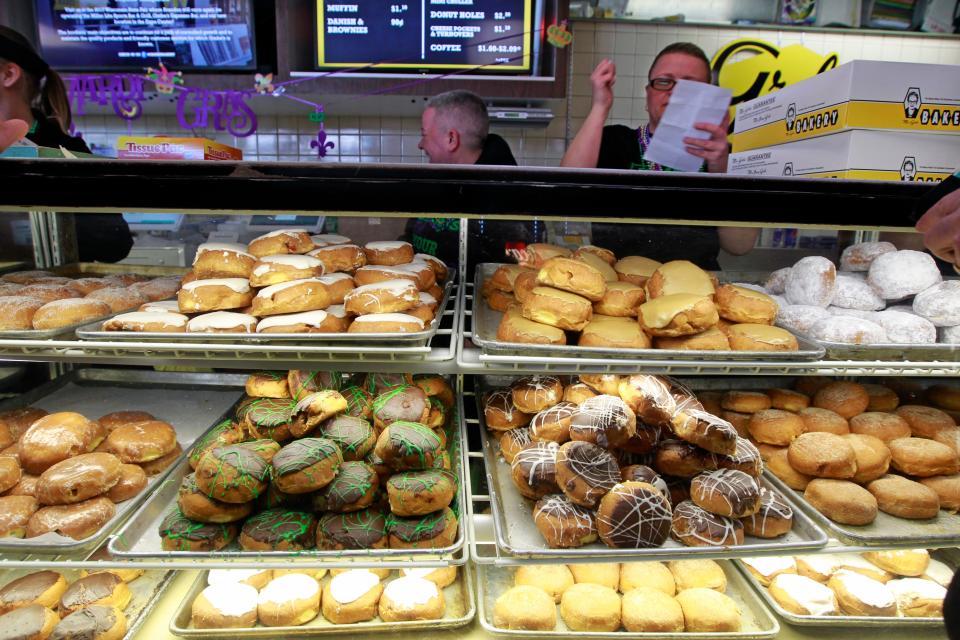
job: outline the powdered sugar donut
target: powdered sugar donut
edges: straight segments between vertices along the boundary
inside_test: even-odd
[[[917,294],[912,307],[915,313],[929,320],[935,325],[941,327],[949,327],[960,325],[960,281],[954,280],[939,283]]]
[[[826,258],[819,256],[808,256],[797,262],[791,270],[786,279],[785,292],[788,301],[792,304],[801,304],[817,306],[825,308],[831,303],[836,287],[836,269],[833,263]]]
[[[920,251],[905,250],[895,252],[885,253],[877,257],[870,266],[868,281],[871,287],[882,297],[887,300],[898,300],[918,293],[940,282],[942,278],[934,259],[929,255]]]
[[[834,306],[831,306],[826,309],[833,316],[845,316],[857,318],[879,324],[878,317],[879,311],[866,311],[854,309],[846,309]]]
[[[839,342],[851,344],[875,344],[888,342],[887,333],[881,325],[849,316],[831,316],[817,322],[813,327],[812,334],[816,339],[832,342]]]
[[[960,344],[960,326],[955,326],[951,327],[941,327],[938,332],[939,342],[947,344]]]
[[[928,320],[918,315],[891,310],[887,310],[879,313],[880,325],[886,330],[889,342],[899,344],[922,344],[935,343],[937,335],[935,326]]]
[[[826,309],[818,306],[804,305],[790,305],[780,308],[776,321],[777,325],[795,332],[803,334],[811,335],[814,326],[818,321],[831,317]]]
[[[785,296],[776,294],[768,294],[770,298],[774,300],[777,303],[779,310],[791,305],[788,301]]]
[[[769,294],[784,294],[787,279],[792,269],[790,266],[773,271],[768,277],[764,285],[765,288]]]
[[[841,270],[846,271],[863,272],[868,271],[873,261],[879,256],[883,254],[897,251],[897,249],[891,242],[865,242],[852,245],[848,247],[842,252],[840,262]]]
[[[876,311],[885,308],[885,302],[872,288],[862,276],[838,273],[836,277],[836,288],[832,302],[833,306],[842,308],[869,311]]]

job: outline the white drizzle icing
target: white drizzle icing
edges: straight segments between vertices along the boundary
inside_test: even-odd
[[[257,258],[248,252],[245,245],[230,243],[203,243],[197,248],[193,264],[195,264],[202,253],[213,252],[231,253],[255,260]]]
[[[330,583],[330,594],[338,603],[349,604],[359,599],[381,582],[379,576],[368,570],[362,569],[345,571],[333,577]]]
[[[742,561],[754,569],[762,576],[768,578],[778,573],[794,573],[796,570],[796,563],[792,556],[772,556],[771,557],[743,558]]]
[[[341,235],[335,234],[319,234],[311,236],[311,240],[318,246],[350,244],[351,239]]]
[[[846,591],[861,601],[875,608],[885,608],[893,606],[896,600],[892,592],[882,582],[874,580],[856,572],[845,569],[841,569],[833,575],[831,579],[835,579],[842,583]]]
[[[893,594],[901,611],[915,605],[918,600],[929,600],[942,601],[946,597],[947,589],[932,580],[920,578],[903,578],[890,581],[885,585]]]
[[[382,597],[389,599],[396,608],[403,610],[413,609],[426,604],[432,599],[438,597],[439,591],[436,584],[423,578],[413,577],[400,577],[387,584]]]
[[[332,315],[338,318],[346,318],[348,314],[347,313],[344,305],[333,305],[329,306],[326,310],[328,314]]]
[[[316,283],[325,286],[319,278],[308,278],[306,279],[301,279],[280,283],[263,288],[257,294],[256,298],[270,299],[276,294],[288,288],[312,283]]]
[[[251,315],[241,313],[222,311],[217,311],[198,316],[192,319],[187,322],[187,332],[202,332],[211,329],[228,329],[240,326],[245,326],[248,332],[252,332],[257,323],[257,318]]]
[[[833,591],[828,587],[816,581],[800,575],[786,573],[775,576],[770,586],[775,586],[788,594],[802,607],[807,610],[807,615],[819,616],[832,615],[838,613],[836,597]]]
[[[298,324],[303,324],[314,327],[318,327],[326,320],[327,312],[323,310],[315,310],[306,312],[269,316],[260,320],[256,327],[256,332],[261,332],[266,329],[279,326],[290,326]]]
[[[296,270],[323,269],[323,263],[315,257],[304,255],[293,255],[284,254],[280,255],[266,256],[260,258],[258,263],[253,270],[253,275],[260,276],[264,274],[275,270],[271,265],[281,265],[291,267]]]
[[[263,239],[284,235],[292,237],[296,237],[301,234],[307,235],[306,229],[282,229],[266,233],[254,239],[251,243]]]
[[[657,490],[643,492],[639,495],[621,483],[614,486],[609,493],[617,496],[622,500],[629,502],[630,510],[617,522],[600,513],[597,518],[598,524],[608,528],[607,537],[612,540],[625,539],[633,541],[633,548],[650,547],[652,542],[643,537],[645,525],[652,531],[669,530],[671,523],[671,509],[669,501]]]
[[[307,599],[318,594],[320,587],[316,580],[310,576],[303,574],[288,574],[271,580],[259,593],[259,603],[285,604],[292,600]]]
[[[240,583],[226,583],[206,587],[202,593],[204,597],[216,611],[227,617],[238,617],[257,611],[258,591],[252,586]]]
[[[538,519],[538,516],[545,516],[540,522],[547,522],[551,527],[554,539],[562,540],[567,527],[573,527],[576,533],[582,537],[596,529],[595,516],[593,512],[574,503],[562,494],[551,494],[542,498],[536,503],[533,514],[534,519]]]
[[[377,241],[375,242],[370,242],[365,245],[365,249],[373,251],[388,251],[405,247],[410,247],[412,250],[412,244],[402,241]]]
[[[162,301],[143,303],[138,311],[148,313],[179,312],[179,303],[175,300],[165,300]]]
[[[422,319],[407,314],[397,313],[376,313],[359,316],[353,321],[356,323],[381,322],[414,323],[418,325],[421,329],[425,326]]]
[[[202,286],[222,286],[227,287],[238,293],[244,293],[250,291],[249,281],[245,278],[220,278],[216,279],[209,279],[195,280],[182,285],[182,290],[189,291]]]
[[[941,585],[945,587],[949,585],[955,572],[946,564],[936,559],[931,559],[925,572],[923,577],[933,580]]]

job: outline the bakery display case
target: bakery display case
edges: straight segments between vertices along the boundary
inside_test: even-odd
[[[513,486],[486,430],[480,398],[487,385],[525,374],[586,375],[664,374],[714,389],[786,387],[795,379],[816,376],[951,378],[960,374],[954,359],[928,350],[907,361],[894,349],[867,355],[824,352],[819,343],[800,340],[799,351],[767,357],[753,352],[684,358],[670,351],[635,353],[505,346],[490,340],[490,320],[480,306],[482,284],[466,266],[467,220],[476,218],[598,221],[637,224],[677,221],[693,225],[805,226],[860,231],[903,230],[912,226],[913,202],[925,190],[922,185],[820,180],[797,180],[515,168],[360,165],[311,166],[301,164],[14,160],[0,162],[0,176],[6,186],[1,211],[29,212],[46,231],[48,263],[36,268],[54,267],[61,256],[56,240],[69,215],[92,211],[178,210],[193,216],[225,211],[241,216],[283,210],[349,217],[404,218],[419,215],[460,219],[460,267],[449,286],[433,333],[411,342],[296,341],[244,339],[180,340],[173,336],[108,335],[93,325],[51,337],[0,337],[0,359],[58,363],[75,369],[67,380],[94,379],[109,366],[132,372],[131,383],[154,366],[201,367],[220,373],[175,374],[182,386],[193,387],[193,376],[208,377],[240,396],[244,371],[297,369],[446,375],[456,393],[458,413],[451,429],[451,456],[462,483],[455,506],[461,521],[456,543],[440,553],[391,558],[390,554],[265,556],[162,554],[151,534],[177,492],[175,483],[160,487],[121,528],[113,528],[106,556],[83,553],[44,555],[4,553],[0,567],[73,569],[134,566],[154,569],[271,568],[425,567],[459,566],[458,592],[463,601],[422,633],[441,635],[445,623],[468,625],[476,612],[472,636],[578,634],[563,625],[544,633],[513,632],[494,623],[495,602],[509,587],[517,566],[638,560],[643,556],[599,545],[554,555],[538,538],[525,504]],[[817,520],[799,494],[782,490],[796,517],[787,539],[738,546],[686,547],[671,543],[657,549],[656,560],[682,559],[690,555],[723,559],[772,555],[912,547],[935,549],[960,544],[960,532],[946,514],[940,534],[905,540],[899,528],[872,542],[851,538]],[[745,616],[741,629],[718,637],[745,638],[773,637],[781,624],[783,636],[812,637],[778,619],[732,560],[724,561],[731,596]],[[185,635],[208,635],[190,627],[190,606],[204,586],[204,573],[170,593],[180,603],[170,628]],[[215,424],[219,414],[197,421],[195,434],[175,424],[183,447]],[[618,632],[606,636],[680,637],[684,634]],[[298,626],[305,633],[340,632],[351,628]],[[372,623],[369,633],[402,631],[391,623]],[[183,460],[170,471],[170,479],[186,473]],[[270,629],[257,627],[248,635],[264,638]],[[175,397],[158,386],[151,390],[161,398]],[[776,478],[765,475],[764,486],[776,488]],[[95,188],[108,175],[111,190]],[[917,637],[938,637],[934,628]],[[885,533],[885,520],[878,519],[877,529]]]

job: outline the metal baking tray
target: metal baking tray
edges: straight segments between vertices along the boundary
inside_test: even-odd
[[[504,342],[497,339],[497,330],[503,314],[490,308],[481,295],[483,282],[492,276],[500,264],[484,263],[477,266],[474,284],[472,341],[486,353],[501,355],[505,353],[536,357],[577,357],[599,359],[617,359],[687,361],[742,361],[781,362],[812,361],[822,359],[825,350],[819,344],[797,334],[799,351],[731,351],[648,349],[617,349],[605,347],[588,347],[573,345],[548,345]]]
[[[942,627],[944,623],[943,617],[928,617],[924,618],[899,616],[892,617],[852,616],[845,615],[827,616],[799,615],[784,609],[761,583],[749,571],[741,562],[736,562],[737,569],[741,572],[744,578],[757,593],[768,607],[789,624],[804,626],[833,627],[880,627],[901,629],[907,627]],[[940,560],[955,570],[960,566],[960,555],[956,549],[931,551],[931,557]]]
[[[894,548],[942,547],[960,544],[960,514],[947,512],[942,509],[936,519],[914,520],[897,517],[880,511],[872,523],[861,526],[842,524],[831,520],[811,506],[803,497],[802,493],[793,490],[768,470],[763,473],[765,479],[827,532],[842,542],[856,546]]]
[[[132,594],[131,600],[123,611],[127,624],[127,630],[123,640],[131,640],[136,637],[149,614],[157,604],[173,580],[175,573],[171,571],[157,570],[150,570],[127,584]],[[5,585],[19,578],[36,572],[41,569],[9,570],[0,574],[0,586]],[[80,570],[59,570],[69,584],[82,577]]]
[[[496,627],[493,622],[493,609],[497,598],[514,585],[513,570],[503,567],[478,566],[478,617],[482,628],[493,635],[522,638],[562,638],[577,637],[618,640],[625,638],[679,640],[708,638],[738,640],[749,640],[773,638],[779,634],[780,628],[779,623],[743,576],[728,562],[719,562],[727,577],[727,595],[736,602],[741,611],[742,630],[737,632],[630,632],[626,631],[606,632],[572,632],[568,630],[558,610],[555,631],[531,631],[513,630]]]
[[[493,388],[507,386],[512,378],[485,376],[477,384],[476,397],[480,422],[483,453],[497,545],[503,551],[518,558],[584,561],[593,558],[599,561],[616,561],[667,558],[704,558],[767,555],[783,555],[785,550],[814,550],[825,547],[829,537],[794,502],[789,495],[784,496],[794,508],[793,529],[783,537],[768,540],[746,536],[743,545],[716,547],[689,547],[669,538],[661,547],[641,549],[623,549],[609,548],[599,541],[575,549],[555,549],[549,547],[536,527],[532,515],[533,501],[520,494],[511,478],[511,468],[499,454],[499,444],[489,433],[485,425],[482,401],[484,392]]]
[[[92,322],[99,324],[116,314],[112,312],[105,315],[100,316],[92,320],[87,319],[77,323],[51,329],[40,330],[36,329],[12,330],[0,330],[0,338],[11,338],[29,340],[36,340],[51,339],[62,336],[71,336],[74,331]]]
[[[51,382],[0,405],[0,412],[30,405],[52,412],[74,411],[93,419],[110,412],[124,410],[144,410],[172,424],[176,429],[179,441],[185,450],[214,424],[241,396],[245,376],[162,372],[138,369],[121,370],[89,368],[74,370]],[[93,551],[145,499],[157,488],[169,472],[170,468],[150,478],[147,488],[137,496],[118,505],[116,515],[96,533],[80,541],[52,534],[30,539],[0,538],[0,554],[24,553],[59,554]],[[172,401],[172,392],[176,393],[176,402]]]
[[[453,271],[444,285],[444,291],[435,316],[428,328],[422,331],[406,333],[222,333],[184,332],[180,333],[158,332],[101,331],[102,322],[85,323],[76,330],[76,336],[82,340],[116,341],[212,343],[225,343],[236,344],[253,343],[262,344],[299,342],[308,343],[312,346],[321,345],[325,343],[365,345],[376,344],[395,344],[399,346],[423,346],[438,332],[445,311],[450,303],[456,275]]]
[[[158,528],[177,500],[178,492],[183,477],[192,471],[185,456],[178,462],[160,485],[156,487],[149,498],[109,542],[108,549],[112,557],[133,560],[152,560],[159,559],[188,566],[203,564],[226,566],[255,563],[264,568],[288,566],[292,562],[341,566],[373,562],[382,563],[394,562],[399,566],[408,565],[413,558],[419,564],[463,564],[467,557],[458,558],[466,543],[466,526],[461,520],[467,512],[465,503],[466,495],[461,441],[463,433],[462,420],[462,401],[458,401],[456,414],[448,427],[448,448],[453,472],[459,485],[451,508],[461,521],[455,542],[447,547],[432,549],[303,550],[299,551],[243,551],[236,542],[221,550],[212,552],[176,551],[163,550]]]
[[[865,345],[826,341],[807,336],[802,336],[806,340],[819,344],[825,349],[825,359],[835,360],[880,361],[953,362],[960,361],[960,345],[956,344],[937,343],[931,344],[910,344],[886,343]],[[797,334],[799,339],[802,334]]]
[[[196,629],[191,626],[192,603],[207,585],[207,572],[201,572],[174,614],[169,629],[173,635],[189,638],[231,639],[240,638],[281,638],[324,635],[329,634],[354,634],[358,636],[370,634],[392,634],[423,629],[454,629],[468,625],[476,615],[476,608],[470,564],[459,567],[456,581],[443,590],[446,607],[444,617],[438,620],[429,620],[386,623],[379,620],[337,625],[326,620],[321,613],[311,621],[301,626],[275,627],[258,626],[253,628],[227,629]],[[331,579],[328,574],[321,581],[321,586]]]

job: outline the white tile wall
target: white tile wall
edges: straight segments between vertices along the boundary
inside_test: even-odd
[[[738,38],[755,37],[782,46],[799,42],[819,53],[838,52],[841,63],[857,59],[871,59],[960,65],[960,39],[922,38],[892,34],[834,33],[760,30],[743,28],[573,21],[572,83],[567,101],[555,101],[550,105],[556,116],[548,128],[493,128],[507,139],[520,165],[556,166],[590,107],[589,73],[600,59],[610,56],[617,64],[616,100],[609,122],[636,126],[646,120],[644,89],[646,74],[656,53],[668,44],[681,40],[697,43],[710,57],[723,44]],[[330,115],[325,124],[329,140],[337,145],[322,162],[364,162],[421,163],[427,160],[418,148],[420,119],[398,117]],[[316,151],[309,146],[316,135],[316,126],[305,117],[258,114],[258,133],[248,138],[237,138],[209,129],[194,132],[243,149],[245,159],[268,161],[317,161]],[[129,125],[114,116],[77,117],[77,127],[89,143],[114,146],[117,135],[144,134],[188,135],[172,116],[147,116]]]

